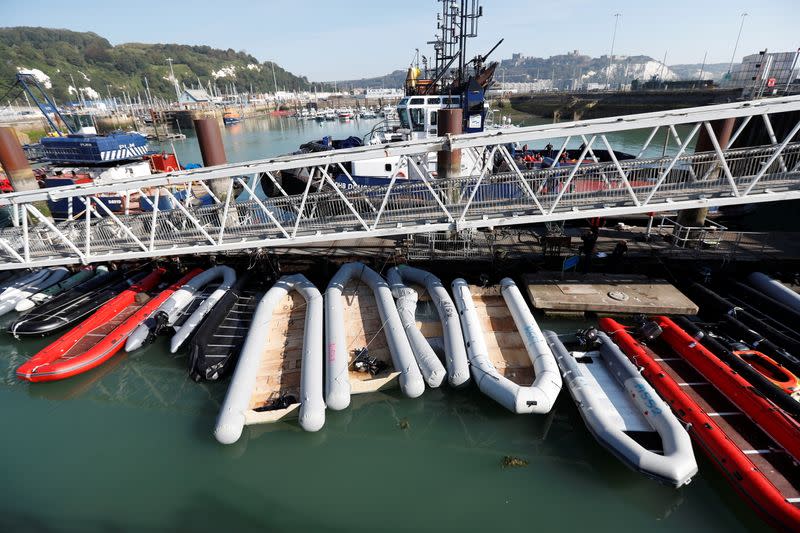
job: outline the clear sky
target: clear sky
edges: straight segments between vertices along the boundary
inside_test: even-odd
[[[42,26],[94,32],[117,44],[127,42],[199,44],[247,51],[262,61],[272,59],[292,72],[320,81],[376,76],[409,66],[415,48],[432,55],[426,42],[433,37],[438,3],[433,0],[179,0],[0,0],[0,26]],[[528,0],[483,0],[485,16],[480,21],[480,37],[472,40],[470,53],[485,52],[502,36],[506,40],[493,58],[507,58],[514,52],[544,57],[576,49],[588,55],[597,56],[610,52],[615,13],[621,13],[614,54],[646,54],[660,60],[667,51],[667,64],[700,63],[707,50],[709,63],[729,62],[743,12],[748,12],[736,60],[765,47],[772,51],[791,51],[800,47],[800,0],[613,0],[560,0],[547,2]]]

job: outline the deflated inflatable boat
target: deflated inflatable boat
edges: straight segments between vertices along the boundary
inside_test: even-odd
[[[545,331],[547,342],[555,354],[568,388],[588,429],[602,445],[630,468],[666,484],[679,487],[688,483],[698,470],[689,435],[668,407],[622,352],[604,332],[596,332],[600,351],[570,354],[553,331]],[[650,449],[652,437],[660,437],[661,454]]]
[[[517,413],[549,413],[563,385],[555,359],[519,290],[509,277],[501,280],[500,295],[494,287],[479,296],[480,308],[476,307],[471,291],[465,280],[458,278],[452,284],[456,305],[459,311],[473,376],[481,391],[511,411]],[[487,346],[487,338],[493,340],[491,350]],[[484,326],[491,326],[491,331],[484,332]],[[514,320],[508,320],[508,311]],[[489,308],[498,310],[490,313]]]
[[[88,267],[82,269],[63,280],[26,298],[19,301],[16,306],[15,310],[19,312],[25,311],[52,299],[52,298],[77,286],[93,277],[97,273],[107,272],[108,268],[104,266],[100,266],[95,269]]]
[[[307,431],[317,431],[323,426],[325,418],[325,404],[323,400],[322,357],[323,302],[320,292],[302,275],[283,276],[263,297],[257,307],[214,431],[216,439],[222,444],[232,444],[240,438],[244,425],[273,422],[298,414],[301,427]],[[302,345],[298,347],[292,335],[299,330],[292,323],[299,318],[303,320]],[[302,298],[293,298],[297,292]]]
[[[424,391],[425,384],[405,332],[388,284],[378,273],[361,263],[349,263],[343,265],[330,282],[325,293],[325,333],[327,353],[325,360],[326,382],[325,399],[328,409],[343,410],[349,405],[351,393],[373,392],[387,386],[397,377],[402,391],[408,397],[419,397]],[[345,298],[346,286],[350,280],[359,280],[374,294],[375,305],[363,292],[349,293]],[[385,335],[386,344],[382,343],[381,335]],[[385,354],[387,345],[389,354]],[[351,379],[355,382],[351,388]],[[348,343],[348,333],[351,339]]]
[[[390,269],[387,274],[392,293],[397,300],[397,310],[420,369],[429,387],[439,387],[445,376],[445,369],[428,341],[417,326],[415,315],[418,296],[416,291],[405,283],[414,283],[424,286],[433,301],[442,324],[445,360],[447,366],[446,375],[451,386],[458,387],[466,385],[469,381],[469,367],[461,327],[453,301],[439,278],[428,272],[417,268],[402,265]]]
[[[19,303],[38,292],[58,283],[62,280],[69,274],[69,270],[63,267],[55,267],[42,269],[32,273],[19,279],[0,293],[0,316],[14,310]]]

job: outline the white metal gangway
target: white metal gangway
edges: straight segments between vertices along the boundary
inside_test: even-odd
[[[794,142],[800,129],[800,110],[800,97],[786,97],[695,108],[478,133],[252,161],[99,184],[80,185],[1,195],[0,208],[9,208],[14,225],[0,230],[0,269],[6,269],[252,249],[317,244],[347,239],[537,223],[550,221],[755,203],[800,198],[800,142]],[[335,177],[352,182],[345,163],[385,156],[397,157],[408,178],[394,174],[386,186],[344,187],[335,183]],[[576,164],[553,168],[529,170],[513,159],[514,143],[554,143],[555,160],[569,147],[581,142]],[[438,151],[468,150],[474,163],[466,176],[441,180],[429,171],[429,163]],[[100,199],[100,195],[124,191],[150,196],[156,208],[149,212],[113,213]],[[53,222],[40,212],[41,201],[67,200],[83,207],[65,221]],[[277,194],[267,200],[234,201],[234,186],[250,192],[255,178],[274,185]],[[308,177],[303,194],[287,195],[280,185],[280,173],[303,168]],[[621,135],[640,131],[640,148],[633,159],[623,159],[615,149]],[[737,148],[736,140],[758,121],[769,140],[765,145]],[[725,145],[721,147],[711,122],[730,118],[737,119],[735,130]],[[702,130],[710,140],[713,151],[698,153],[692,150]],[[210,195],[209,181],[226,178],[227,195]],[[159,197],[172,199],[170,210],[159,210]],[[212,204],[197,206],[195,196],[203,194]],[[775,136],[776,120],[784,127],[785,135]],[[185,199],[177,200],[177,188],[189,193]]]

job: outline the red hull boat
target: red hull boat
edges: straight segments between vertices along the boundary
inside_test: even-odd
[[[194,269],[168,288],[152,298],[146,293],[157,286],[165,272],[164,268],[158,268],[139,282],[119,294],[101,307],[87,319],[38,353],[16,370],[17,378],[33,382],[54,381],[71,377],[97,367],[117,353],[123,346],[130,333],[164,301],[179,288],[202,270]]]

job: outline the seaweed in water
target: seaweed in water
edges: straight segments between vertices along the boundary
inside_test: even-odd
[[[503,467],[525,467],[529,464],[527,460],[517,457],[509,456],[505,456],[502,461]]]

